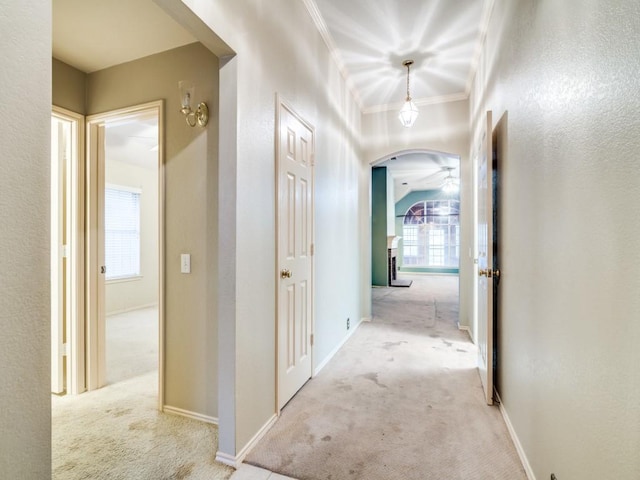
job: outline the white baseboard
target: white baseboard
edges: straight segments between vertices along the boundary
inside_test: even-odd
[[[522,446],[502,402],[498,393],[494,391],[494,394],[499,403],[499,408],[508,430],[524,469],[528,479],[531,480],[536,480],[535,476]]]
[[[162,408],[163,412],[171,414],[189,418],[207,423],[218,425],[218,418],[208,416],[194,412],[189,411],[175,407],[166,405]]]
[[[236,457],[222,452],[217,451],[216,454],[215,460],[220,463],[227,465],[234,468],[238,468],[239,464],[239,463],[236,462]]]
[[[318,366],[316,366],[313,372],[313,377],[315,377],[329,362],[342,347],[347,341],[356,331],[362,323],[364,321],[368,321],[363,318],[358,324],[354,326],[351,330],[343,339]]]
[[[276,421],[278,419],[278,415],[274,414],[260,429],[248,443],[241,449],[239,453],[235,456],[218,451],[216,454],[216,461],[235,468],[238,468],[250,451],[262,438],[266,434]]]
[[[473,338],[471,332],[471,330],[469,326],[462,325],[458,322],[457,327],[458,325],[458,329],[462,331],[466,331],[468,335],[472,342],[473,342]]]

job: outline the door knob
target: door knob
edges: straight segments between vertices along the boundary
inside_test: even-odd
[[[291,278],[291,271],[287,269],[283,269],[282,271],[281,269],[280,275],[282,279],[287,278]]]
[[[486,269],[479,269],[478,271],[478,275],[481,276],[488,276],[487,271]]]

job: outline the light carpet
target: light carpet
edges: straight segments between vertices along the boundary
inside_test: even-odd
[[[117,321],[107,320],[107,376],[113,383],[101,389],[75,396],[52,397],[52,436],[53,480],[107,479],[112,480],[162,480],[199,479],[221,480],[228,479],[234,470],[214,461],[218,440],[216,426],[182,417],[161,413],[157,409],[157,323],[140,317],[141,311],[118,317]]]
[[[486,406],[476,366],[476,349],[466,333],[456,328],[458,303],[457,276],[405,276],[414,281],[410,288],[374,288],[373,293],[373,320],[363,324],[318,376],[307,383],[283,410],[279,420],[246,458],[248,463],[303,480],[374,480],[485,479],[526,480],[526,476],[498,408]]]

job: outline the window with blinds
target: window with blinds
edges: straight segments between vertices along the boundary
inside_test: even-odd
[[[140,206],[141,190],[122,186],[108,185],[105,189],[105,252],[106,280],[114,280],[140,276]]]

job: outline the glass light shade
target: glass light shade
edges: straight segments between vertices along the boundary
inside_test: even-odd
[[[459,190],[459,179],[455,178],[451,176],[449,176],[445,178],[445,180],[442,189],[445,193],[457,193]]]
[[[184,114],[191,112],[191,101],[193,97],[194,93],[194,87],[193,83],[186,81],[179,81],[179,87],[181,106],[181,110]]]
[[[403,126],[407,128],[413,126],[418,116],[419,112],[417,107],[409,98],[400,110],[398,117]]]

